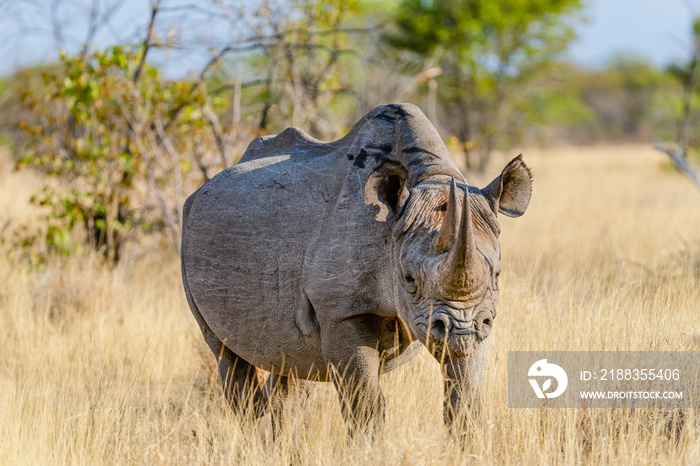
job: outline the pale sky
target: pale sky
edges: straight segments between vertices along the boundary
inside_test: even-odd
[[[691,46],[691,25],[693,16],[700,15],[700,0],[584,0],[587,22],[578,27],[578,38],[566,56],[571,60],[592,67],[602,66],[616,53],[633,54],[647,59],[658,66],[664,66],[671,62],[685,59]],[[11,39],[0,44],[0,74],[9,74],[18,66],[36,63],[57,57],[49,31],[52,24],[40,20],[42,7],[45,12],[50,2],[46,0],[30,0],[26,4],[35,9],[23,15],[25,35],[11,34]],[[148,16],[148,0],[124,0],[120,9],[114,16],[111,30],[104,30],[97,37],[99,43],[104,46],[114,41],[117,36],[125,37],[143,30]],[[189,66],[196,67],[193,58],[172,65],[181,69],[180,74]],[[63,21],[67,23],[81,17],[81,12],[65,12]],[[0,0],[0,6],[24,9],[23,3]],[[76,30],[78,36],[85,34]],[[207,29],[199,33],[206,35]],[[70,37],[65,40],[70,45]],[[178,2],[173,0],[165,4]]]
[[[568,55],[575,61],[585,65],[594,66],[603,65],[614,53],[632,53],[646,58],[654,64],[664,66],[673,61],[687,58],[691,45],[691,31],[692,19],[700,14],[700,0],[585,0],[585,14],[589,17],[589,21],[578,28],[579,39],[572,46]]]

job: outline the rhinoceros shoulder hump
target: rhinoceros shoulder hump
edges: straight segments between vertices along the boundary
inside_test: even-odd
[[[270,135],[257,138],[251,142],[239,163],[285,154],[310,156],[323,155],[331,149],[330,145],[312,137],[302,130],[295,127],[289,127],[281,133],[277,135]]]

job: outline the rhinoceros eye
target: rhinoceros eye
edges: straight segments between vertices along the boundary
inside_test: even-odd
[[[417,290],[417,285],[414,273],[411,269],[407,269],[404,273],[404,283],[406,288],[408,292],[414,294]]]
[[[409,293],[415,293],[417,289],[417,284],[416,286],[415,278],[410,275],[405,275],[404,278],[406,288]]]

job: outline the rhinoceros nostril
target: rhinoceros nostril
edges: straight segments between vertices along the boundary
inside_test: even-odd
[[[445,323],[442,319],[434,319],[431,323],[431,327],[430,334],[433,339],[439,342],[444,342],[447,336],[447,329]]]
[[[479,318],[475,323],[476,329],[478,331],[478,335],[482,340],[488,337],[492,328],[492,318],[483,316],[480,320]]]

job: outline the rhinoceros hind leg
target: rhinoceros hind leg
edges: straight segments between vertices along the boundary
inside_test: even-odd
[[[222,380],[224,395],[232,409],[238,413],[248,412],[251,408],[254,416],[258,417],[263,414],[268,401],[260,388],[255,367],[239,357],[228,348],[222,344],[221,349],[217,357],[219,373]]]
[[[201,314],[189,288],[186,272],[183,261],[182,268],[182,274],[184,287],[187,300],[194,317],[199,325],[205,340],[217,360],[219,373],[222,380],[224,395],[234,411],[243,412],[251,402],[254,414],[257,418],[264,413],[266,399],[260,387],[257,379],[256,368],[247,362],[240,358],[227,347],[223,343],[212,331]]]
[[[273,434],[274,438],[278,437],[282,428],[282,419],[285,401],[290,397],[296,397],[296,399],[301,405],[308,398],[313,382],[292,376],[287,376],[271,373],[268,377],[265,383],[264,390],[265,396],[268,402],[268,408],[270,412],[273,429]]]
[[[271,372],[266,381],[264,387],[264,391],[266,398],[268,401],[268,405],[271,416],[271,420],[273,431],[273,438],[278,438],[281,429],[281,425],[283,405],[283,399],[286,395],[288,390],[288,377],[279,375]]]

